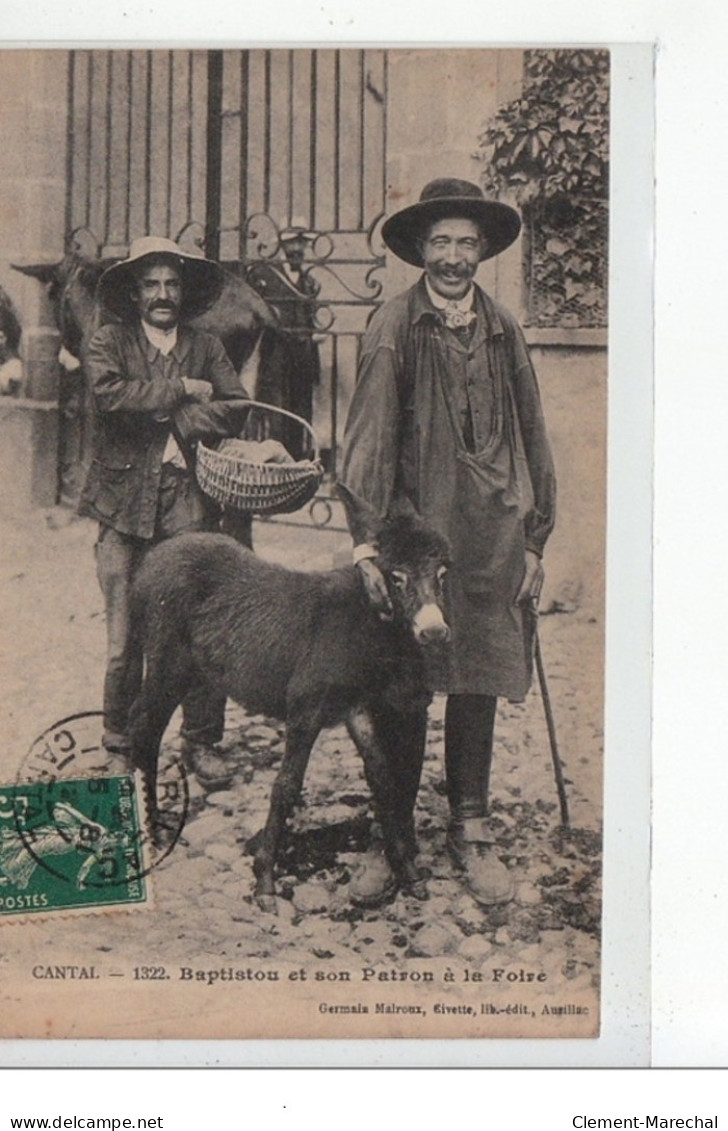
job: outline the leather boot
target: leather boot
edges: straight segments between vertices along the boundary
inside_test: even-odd
[[[374,846],[365,854],[362,861],[358,866],[349,887],[349,897],[353,905],[365,908],[377,908],[388,902],[397,894],[398,882],[384,852],[382,844],[378,848]]]
[[[508,871],[497,856],[492,835],[486,821],[489,780],[492,760],[494,726],[497,701],[493,696],[464,694],[448,696],[445,723],[445,756],[448,796],[451,813],[447,842],[449,852],[456,867],[464,873],[464,882],[474,899],[485,906],[508,902],[514,897],[514,886]]]
[[[186,766],[192,770],[200,784],[209,791],[213,791],[227,789],[232,783],[234,775],[234,769],[217,747],[204,744],[197,744],[186,739],[182,741],[181,751]]]
[[[380,826],[375,822],[372,826],[370,844],[368,849],[357,866],[349,887],[349,898],[354,905],[365,908],[375,908],[381,906],[391,900],[397,892],[398,886],[397,879],[384,851],[384,842]]]
[[[464,882],[470,893],[477,902],[485,906],[510,902],[515,894],[514,885],[508,870],[498,858],[485,818],[466,818],[461,821],[452,823],[448,831],[447,846],[454,864],[464,875]]]

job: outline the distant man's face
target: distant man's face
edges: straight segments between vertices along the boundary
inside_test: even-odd
[[[178,324],[182,299],[182,281],[180,271],[171,264],[153,262],[149,265],[143,265],[137,277],[133,300],[139,311],[141,319],[155,328],[167,330]]]
[[[302,236],[287,238],[281,242],[285,256],[289,264],[294,268],[301,268],[304,259],[306,247],[306,241]]]
[[[435,222],[422,242],[422,254],[427,277],[434,291],[446,299],[459,299],[466,294],[480,262],[484,241],[479,227],[474,221],[463,218],[451,218]]]

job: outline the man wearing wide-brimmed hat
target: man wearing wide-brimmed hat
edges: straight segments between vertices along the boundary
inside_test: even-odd
[[[483,905],[506,902],[513,897],[512,877],[497,855],[488,821],[488,791],[497,697],[522,701],[530,684],[533,612],[542,584],[541,554],[554,522],[555,480],[537,384],[523,335],[514,317],[473,282],[479,263],[504,251],[519,236],[520,216],[506,204],[485,199],[477,184],[447,177],[428,183],[417,202],[387,219],[381,234],[393,254],[425,271],[413,287],[384,305],[373,319],[363,341],[358,380],[347,421],[341,479],[383,515],[398,507],[413,507],[451,540],[454,562],[445,580],[446,615],[453,634],[444,654],[429,663],[430,689],[446,691],[445,764],[450,816],[447,847],[471,894]],[[414,839],[413,814],[424,754],[426,715],[414,714],[403,724],[382,710],[382,726],[399,774],[398,804],[402,823]],[[352,885],[352,898],[367,906],[384,901],[394,890],[393,872],[375,845]],[[354,531],[354,555],[371,600],[386,616],[390,598],[375,562],[376,546]]]
[[[171,240],[146,235],[132,243],[128,258],[106,269],[99,282],[98,297],[104,309],[118,320],[102,327],[91,340],[85,361],[94,407],[93,458],[82,494],[79,511],[98,520],[97,570],[106,605],[108,653],[104,690],[104,745],[115,752],[128,750],[128,712],[141,684],[142,657],[130,638],[128,606],[131,581],[145,553],[157,542],[184,531],[215,529],[219,515],[214,505],[203,496],[195,480],[191,447],[196,439],[236,434],[248,411],[240,405],[246,394],[218,338],[187,326],[188,321],[208,309],[220,294],[224,279],[218,264],[185,252]],[[214,747],[223,734],[224,701],[200,687],[185,699],[183,736],[191,763],[203,784],[219,787],[229,781],[230,772]]]

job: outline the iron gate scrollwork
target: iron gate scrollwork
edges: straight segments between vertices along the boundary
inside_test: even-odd
[[[205,251],[226,264],[244,263],[246,278],[278,312],[283,329],[298,338],[301,366],[320,369],[311,406],[291,388],[293,410],[307,416],[311,408],[329,473],[334,475],[342,422],[355,379],[359,342],[369,317],[381,299],[384,250],[379,234],[385,205],[387,54],[380,50],[276,50],[210,53],[208,75],[208,184]]]

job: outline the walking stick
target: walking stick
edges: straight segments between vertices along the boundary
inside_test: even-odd
[[[567,796],[562,764],[558,748],[554,719],[546,677],[538,632],[538,611],[533,608],[534,653],[541,695],[548,732],[553,766],[559,800],[562,826],[568,827],[570,822]]]

